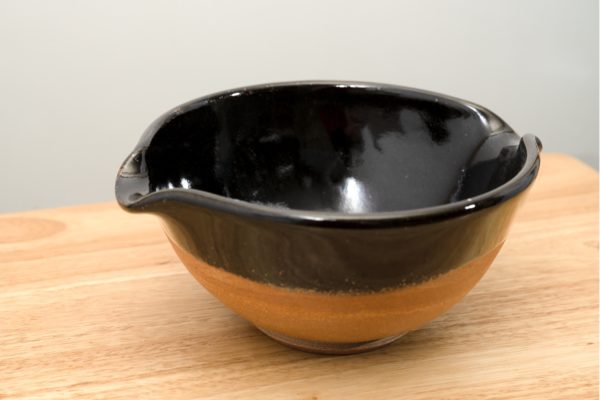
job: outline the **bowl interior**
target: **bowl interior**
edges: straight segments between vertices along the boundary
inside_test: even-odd
[[[407,210],[445,204],[482,194],[510,180],[522,167],[524,160],[519,150],[519,137],[495,115],[484,109],[461,101],[405,89],[312,84],[268,87],[227,93],[195,102],[159,127],[145,153],[150,191],[179,188],[200,190],[231,198],[285,208],[352,213]]]

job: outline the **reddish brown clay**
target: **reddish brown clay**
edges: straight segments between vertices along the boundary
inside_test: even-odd
[[[335,343],[353,343],[370,341],[398,335],[415,329],[445,312],[464,297],[484,274],[500,249],[502,244],[485,254],[460,267],[433,279],[420,283],[374,293],[330,293],[299,289],[290,289],[256,282],[209,265],[193,256],[175,243],[171,242],[176,252],[191,273],[205,288],[238,314],[262,329],[290,337],[312,341]]]

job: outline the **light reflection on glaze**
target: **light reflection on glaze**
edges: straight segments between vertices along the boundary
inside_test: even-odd
[[[364,190],[362,184],[353,177],[345,178],[345,182],[342,191],[339,209],[349,213],[354,213],[369,212],[369,207],[368,195]]]
[[[189,189],[193,186],[192,185],[191,182],[187,179],[183,177],[182,176],[180,184],[182,188]]]

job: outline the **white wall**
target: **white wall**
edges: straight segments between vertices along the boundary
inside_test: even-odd
[[[116,169],[138,139],[144,129],[157,115],[181,102],[219,90],[263,82],[308,79],[347,79],[392,83],[432,90],[471,100],[497,112],[520,133],[534,133],[544,140],[545,150],[570,153],[595,166],[598,161],[598,3],[593,0],[522,0],[306,1],[63,1],[0,1],[0,212],[111,200]]]

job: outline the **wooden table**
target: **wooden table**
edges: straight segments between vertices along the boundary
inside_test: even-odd
[[[552,154],[543,156],[541,175],[513,227],[508,242],[483,280],[462,302],[444,316],[386,348],[374,352],[350,356],[319,356],[288,349],[265,337],[210,296],[179,263],[154,217],[126,214],[113,203],[0,215],[0,399],[35,399],[79,397],[121,399],[153,398],[326,399],[425,399],[589,399],[598,397],[598,175],[590,168],[567,156]]]

